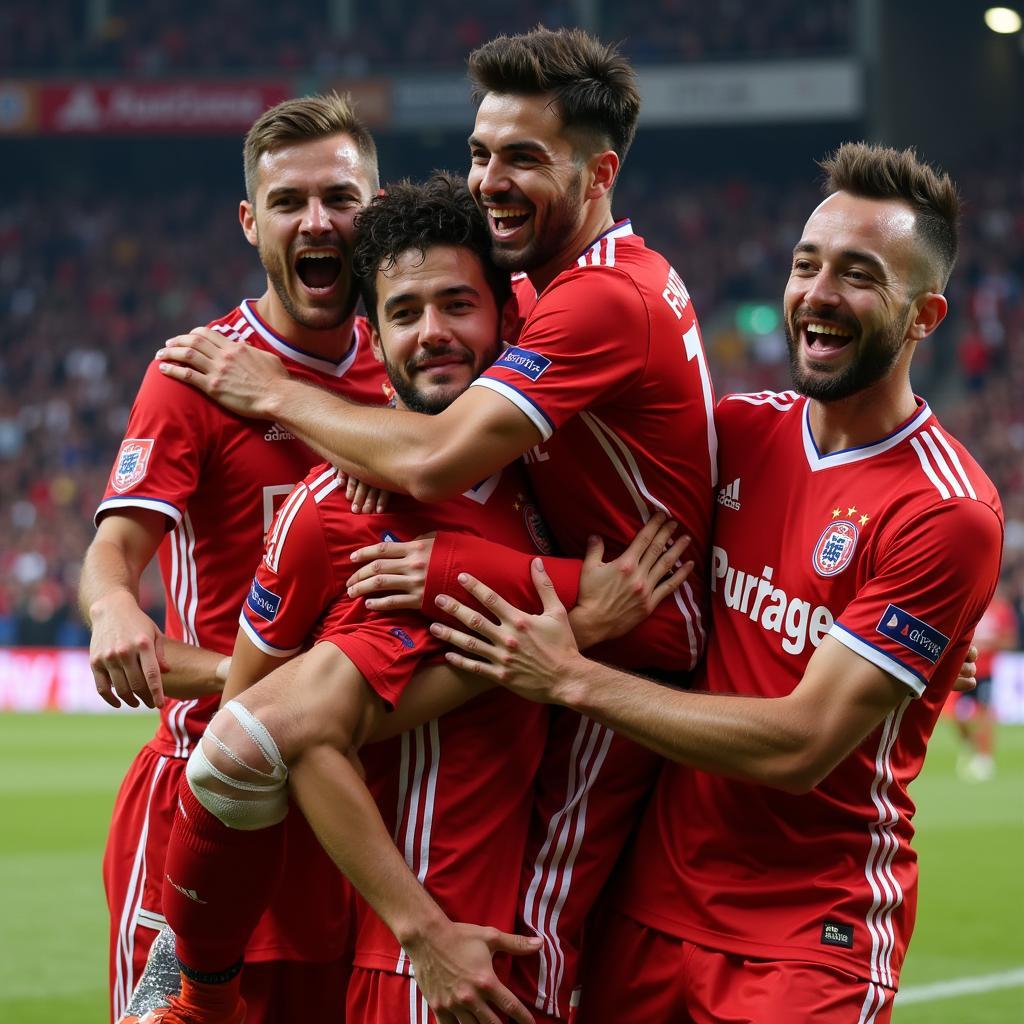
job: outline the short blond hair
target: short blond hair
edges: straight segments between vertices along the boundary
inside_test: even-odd
[[[295,143],[325,138],[338,134],[346,134],[352,138],[363,161],[374,190],[379,187],[376,145],[367,127],[355,114],[349,95],[332,92],[325,95],[314,95],[287,100],[265,111],[253,124],[246,135],[243,152],[246,193],[250,203],[255,202],[258,181],[260,157]]]

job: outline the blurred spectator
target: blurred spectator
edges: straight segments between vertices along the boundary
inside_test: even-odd
[[[343,31],[332,28],[330,0],[308,0],[302,4],[262,4],[256,17],[248,0],[179,0],[170,8],[160,0],[110,0],[101,6],[86,0],[50,0],[43,18],[35,0],[6,0],[0,8],[0,72],[74,71],[161,75],[177,72],[317,72],[355,75],[406,68],[462,68],[469,50],[493,35],[525,31],[540,22],[553,29],[576,21],[580,6],[570,0],[522,0],[512,7],[467,5],[461,0],[436,0],[428,5],[396,0],[351,5],[353,24]],[[598,0],[594,27],[602,36],[623,41],[626,52],[637,62],[832,55],[851,51],[853,5],[837,0],[807,4],[797,0],[721,0],[710,17],[705,0],[656,0],[653,5]]]

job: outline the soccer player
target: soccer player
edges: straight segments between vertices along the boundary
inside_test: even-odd
[[[144,378],[97,517],[98,529],[83,566],[81,604],[92,626],[91,660],[98,690],[108,702],[160,706],[160,728],[136,758],[117,797],[104,862],[104,881],[111,918],[110,979],[113,1017],[121,1017],[154,937],[164,922],[161,898],[165,851],[185,762],[219,703],[216,667],[234,643],[237,614],[277,504],[317,460],[309,447],[272,419],[244,421],[160,373],[154,363]],[[291,100],[261,115],[247,135],[244,151],[246,195],[238,213],[246,238],[258,251],[267,273],[267,290],[210,325],[231,346],[274,353],[284,371],[315,386],[367,402],[384,402],[383,377],[371,351],[368,324],[356,315],[350,253],[355,214],[379,186],[374,143],[345,100],[335,95]],[[297,871],[284,879],[274,913],[263,923],[248,952],[255,967],[246,975],[250,1024],[284,1019],[286,1011],[337,1012],[349,945],[346,889],[299,815],[291,816],[289,842]],[[143,569],[158,552],[166,596],[168,638],[137,606],[138,582]],[[293,884],[299,869],[305,882],[315,881],[316,890]]]
[[[959,201],[954,184],[907,152],[850,143],[824,162],[827,196],[809,218],[794,253],[784,304],[795,391],[728,396],[717,409],[721,481],[712,555],[713,631],[698,692],[674,692],[580,657],[539,567],[534,572],[547,609],[542,617],[527,617],[472,581],[469,589],[497,615],[499,626],[442,600],[485,639],[434,629],[492,665],[452,655],[450,661],[505,683],[524,696],[577,708],[671,758],[645,817],[611,916],[585,972],[580,1021],[661,1022],[755,1020],[762,1024],[847,1020],[878,1024],[888,1021],[916,911],[916,862],[908,785],[921,770],[926,744],[998,576],[1003,529],[1000,501],[989,479],[910,388],[909,367],[916,347],[938,327],[947,311],[944,289],[956,257]]]
[[[256,683],[215,717],[191,760],[168,853],[164,903],[182,966],[182,993],[142,1020],[172,1022],[241,1019],[238,985],[241,950],[264,901],[265,879],[277,874],[287,767],[305,778],[296,795],[306,805],[317,775],[304,762],[312,749],[325,745],[341,753],[357,748],[380,728],[399,731],[387,709],[398,702],[415,669],[439,649],[418,611],[372,612],[346,593],[351,550],[381,538],[455,528],[535,553],[542,542],[518,466],[508,467],[447,502],[424,505],[398,494],[380,515],[354,515],[337,470],[326,464],[315,468],[281,506],[242,613],[225,699]],[[418,883],[451,915],[506,930],[512,926],[535,771],[546,739],[544,710],[498,689],[363,754],[367,777],[390,821],[385,825],[351,766],[341,790],[317,791],[309,815],[315,826],[322,800],[349,832],[338,860],[383,917],[371,913],[362,921],[349,1000],[348,1021],[426,1020],[427,1006],[411,974],[427,989],[437,971],[433,953],[476,933],[448,922]],[[400,407],[439,413],[499,354],[499,318],[510,292],[508,275],[490,261],[487,228],[463,183],[439,174],[423,185],[395,184],[360,215],[355,255],[374,329],[373,350],[385,364]],[[644,529],[629,553],[651,544],[652,597],[668,597],[684,574],[670,572],[681,546],[664,547],[669,530],[658,517]],[[621,628],[622,608],[613,608],[606,630],[583,600],[574,612],[576,632],[590,638]],[[476,929],[495,949],[530,950],[528,946]],[[261,679],[273,666],[305,646],[311,638],[311,654]],[[581,566],[565,566],[569,592],[575,592]],[[452,1008],[490,1021],[483,1007]],[[613,580],[626,577],[615,564],[604,573]],[[636,588],[631,580],[618,588],[627,595]],[[420,677],[411,698],[430,683]]]
[[[522,455],[541,509],[563,554],[581,556],[591,535],[603,536],[617,555],[654,512],[664,510],[693,540],[694,573],[672,600],[661,604],[616,659],[621,665],[685,677],[701,656],[705,638],[705,578],[715,461],[713,395],[692,304],[678,273],[612,213],[612,191],[635,131],[639,102],[633,70],[617,51],[579,30],[538,31],[495,39],[470,55],[470,72],[480,102],[470,144],[469,186],[488,220],[495,259],[502,267],[525,272],[533,306],[517,342],[445,411],[435,416],[351,407],[322,392],[289,382],[256,353],[230,350],[207,332],[171,341],[161,354],[168,375],[187,381],[241,414],[271,417],[321,449],[338,465],[362,480],[428,500],[449,498]],[[607,876],[656,771],[657,760],[589,718],[558,714],[540,775],[537,811],[521,890],[521,927],[544,937],[542,957],[518,959],[514,989],[546,1019],[567,1019],[584,919]]]

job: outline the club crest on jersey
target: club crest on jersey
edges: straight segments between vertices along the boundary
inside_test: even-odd
[[[531,503],[526,503],[522,508],[525,526],[537,550],[544,554],[552,554],[554,549],[546,524],[536,506]]]
[[[532,381],[536,381],[551,364],[551,360],[537,353],[521,348],[513,346],[506,349],[501,356],[493,365],[497,367],[506,367],[526,377]]]
[[[858,528],[854,523],[847,520],[842,520],[828,524],[822,533],[814,549],[812,560],[815,571],[823,577],[831,577],[841,572],[848,566],[854,555],[859,534]]]
[[[122,443],[111,479],[111,485],[116,492],[124,492],[138,484],[146,475],[154,443],[153,439],[125,439]]]

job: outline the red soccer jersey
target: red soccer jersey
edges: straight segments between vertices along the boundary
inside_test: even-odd
[[[544,440],[524,456],[537,501],[563,554],[582,556],[590,533],[604,537],[614,558],[655,510],[666,510],[694,540],[686,557],[695,559],[695,570],[674,601],[665,601],[634,638],[651,653],[648,667],[684,670],[694,667],[703,649],[706,557],[715,462],[714,398],[695,315],[683,282],[662,256],[648,249],[625,220],[603,235],[537,297],[532,309],[522,280],[515,286],[520,309],[529,311],[516,345],[509,348],[472,386],[492,389],[514,403],[534,424]]]
[[[926,744],[962,661],[969,637],[995,587],[1001,551],[1002,515],[996,491],[966,450],[944,432],[926,405],[891,435],[873,444],[821,456],[810,431],[807,401],[788,392],[730,396],[719,405],[720,486],[711,565],[713,632],[699,689],[769,697],[783,696],[794,688],[822,637],[830,635],[906,685],[906,697],[868,737],[810,793],[799,796],[671,764],[664,772],[641,831],[623,895],[622,908],[646,924],[705,946],[759,958],[810,960],[834,965],[880,985],[896,987],[916,909],[916,856],[910,847],[914,806],[906,789],[922,768]]]
[[[162,375],[155,361],[148,369],[131,412],[125,436],[96,518],[121,508],[146,508],[166,515],[170,528],[158,552],[166,599],[166,635],[216,651],[231,653],[236,633],[238,613],[275,509],[317,459],[309,448],[275,423],[245,419],[226,411],[194,389]],[[356,321],[352,348],[339,364],[296,350],[260,319],[250,299],[209,327],[230,338],[279,355],[293,376],[314,382],[359,402],[381,404],[384,400],[382,367],[371,354],[368,323],[361,317]],[[161,724],[151,746],[161,754],[186,758],[218,706],[218,696],[194,700],[168,700],[160,713]]]
[[[456,498],[426,506],[405,495],[393,494],[385,513],[353,516],[337,471],[325,464],[314,470],[285,501],[268,536],[266,550],[240,617],[245,634],[265,653],[285,657],[316,641],[332,641],[350,658],[373,689],[388,703],[395,703],[421,662],[437,659],[444,647],[429,634],[427,619],[414,611],[369,612],[361,600],[347,598],[345,582],[353,570],[350,552],[384,539],[407,540],[428,531],[458,529],[524,551],[536,551],[519,468],[509,467]],[[546,736],[546,709],[498,688],[395,739],[365,748],[361,754],[369,785],[408,864],[435,899],[453,918],[512,928],[518,880],[532,801],[532,783]],[[365,967],[410,974],[410,965],[388,928],[371,912],[362,924],[355,962]]]

